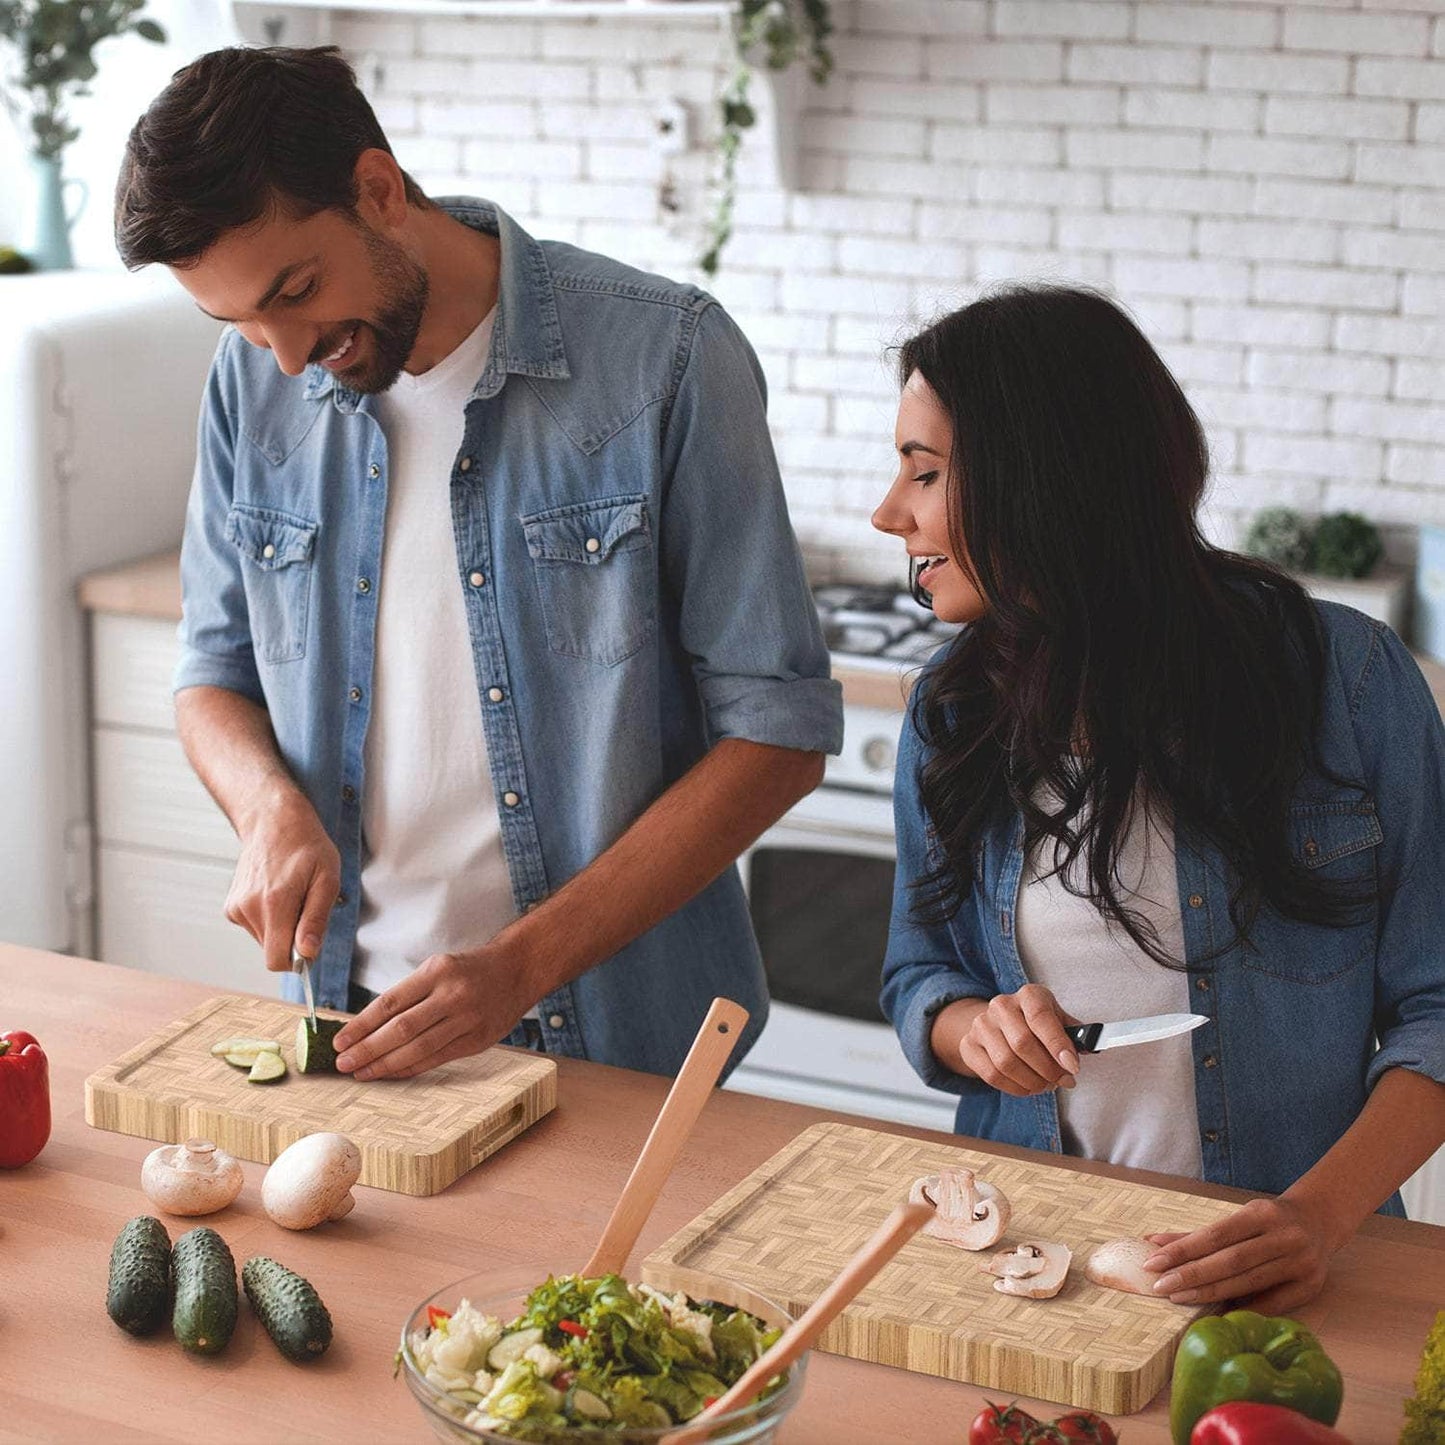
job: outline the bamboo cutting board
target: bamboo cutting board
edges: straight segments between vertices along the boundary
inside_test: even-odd
[[[948,1167],[969,1167],[1007,1194],[1012,1210],[1008,1230],[995,1248],[973,1254],[919,1233],[823,1333],[818,1347],[830,1352],[970,1383],[1010,1396],[1025,1395],[1114,1415],[1141,1410],[1167,1380],[1179,1335],[1208,1307],[1187,1307],[1095,1286],[1084,1278],[1084,1265],[1093,1246],[1123,1236],[1202,1227],[1236,1211],[1231,1203],[836,1123],[813,1126],[645,1259],[641,1275],[648,1284],[746,1307],[749,1293],[774,1301],[795,1317],[815,1299],[918,1178]],[[991,1254],[1031,1239],[1063,1242],[1073,1250],[1073,1262],[1061,1294],[1036,1301],[997,1293],[978,1265]]]
[[[92,1126],[167,1143],[200,1135],[241,1158],[268,1164],[293,1141],[318,1130],[344,1133],[358,1145],[363,1159],[360,1183],[416,1196],[437,1193],[556,1107],[556,1062],[536,1054],[501,1047],[448,1063],[415,1078],[360,1083],[341,1074],[299,1074],[295,1065],[294,1035],[303,1008],[276,1000],[233,995],[211,999],[86,1079],[85,1118]],[[212,1044],[230,1036],[279,1039],[290,1072],[280,1081],[266,1085],[249,1083],[245,1072],[210,1054]],[[338,1018],[346,1015],[319,1009],[318,1016]]]

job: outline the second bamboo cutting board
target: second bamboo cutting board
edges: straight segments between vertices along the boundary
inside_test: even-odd
[[[1084,1279],[1084,1265],[1093,1246],[1121,1236],[1198,1228],[1234,1213],[1236,1204],[836,1123],[811,1127],[643,1261],[642,1276],[648,1284],[747,1307],[749,1293],[773,1301],[795,1317],[816,1298],[918,1178],[950,1166],[971,1168],[1009,1196],[1010,1227],[994,1249],[972,1253],[919,1234],[822,1334],[819,1349],[979,1385],[1009,1398],[1019,1394],[1116,1415],[1142,1409],[1167,1380],[1179,1335],[1205,1310],[1097,1287]],[[1001,1295],[978,1266],[993,1253],[1032,1239],[1065,1242],[1075,1255],[1064,1289],[1054,1299],[1036,1300]]]
[[[436,1194],[555,1107],[557,1065],[542,1055],[499,1048],[446,1064],[414,1078],[360,1083],[343,1074],[302,1075],[296,1071],[294,1041],[297,1020],[306,1010],[277,1000],[234,995],[211,999],[86,1079],[86,1121],[93,1126],[167,1143],[204,1136],[238,1157],[267,1164],[289,1144],[309,1133],[332,1130],[351,1137],[362,1153],[362,1184],[414,1195]],[[210,1054],[211,1045],[229,1036],[280,1040],[289,1073],[276,1084],[252,1084],[241,1070]],[[323,1009],[320,1016],[345,1017]]]

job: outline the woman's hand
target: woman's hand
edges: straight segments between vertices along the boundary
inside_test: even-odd
[[[1312,1300],[1324,1285],[1330,1259],[1344,1241],[1338,1239],[1335,1221],[1286,1195],[1252,1200],[1226,1219],[1193,1232],[1149,1234],[1144,1237],[1161,1248],[1145,1262],[1145,1269],[1162,1273],[1155,1290],[1176,1303],[1210,1303],[1240,1300],[1261,1314],[1286,1314]]]
[[[1012,994],[998,994],[981,1006],[973,1000],[973,1016],[958,1042],[957,1051],[965,1072],[1011,1096],[1028,1097],[1062,1087],[1074,1088],[1079,1067],[1078,1053],[1064,1030],[1066,1025],[1079,1022],[1063,1011],[1051,991],[1042,985],[1029,984]]]

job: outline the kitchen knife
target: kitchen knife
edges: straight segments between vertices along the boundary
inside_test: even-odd
[[[1190,1013],[1173,1013],[1106,1023],[1097,1022],[1068,1027],[1064,1030],[1080,1052],[1097,1052],[1118,1047],[1157,1041],[1190,1031],[1209,1021],[1207,1017]]]
[[[291,962],[293,971],[300,974],[309,1016],[309,1026],[312,1033],[316,1033],[317,1025],[314,997],[310,975],[311,961],[303,956],[293,946]]]

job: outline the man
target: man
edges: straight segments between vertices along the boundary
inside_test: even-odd
[[[165,263],[205,312],[227,322],[208,383],[182,557],[184,607],[175,704],[182,743],[243,845],[226,913],[259,941],[269,970],[289,971],[293,949],[315,961],[318,1001],[360,1012],[339,1036],[339,1067],[361,1078],[408,1077],[501,1040],[656,1072],[675,1072],[712,997],[730,995],[752,1011],[749,1044],[766,1016],[765,983],[733,860],[822,776],[822,754],[841,745],[841,713],[765,429],[763,378],[746,340],[710,296],[565,245],[536,242],[495,205],[471,199],[428,200],[396,161],[351,71],[333,48],[214,51],[180,72],[131,132],[116,195],[117,246],[128,267]]]

